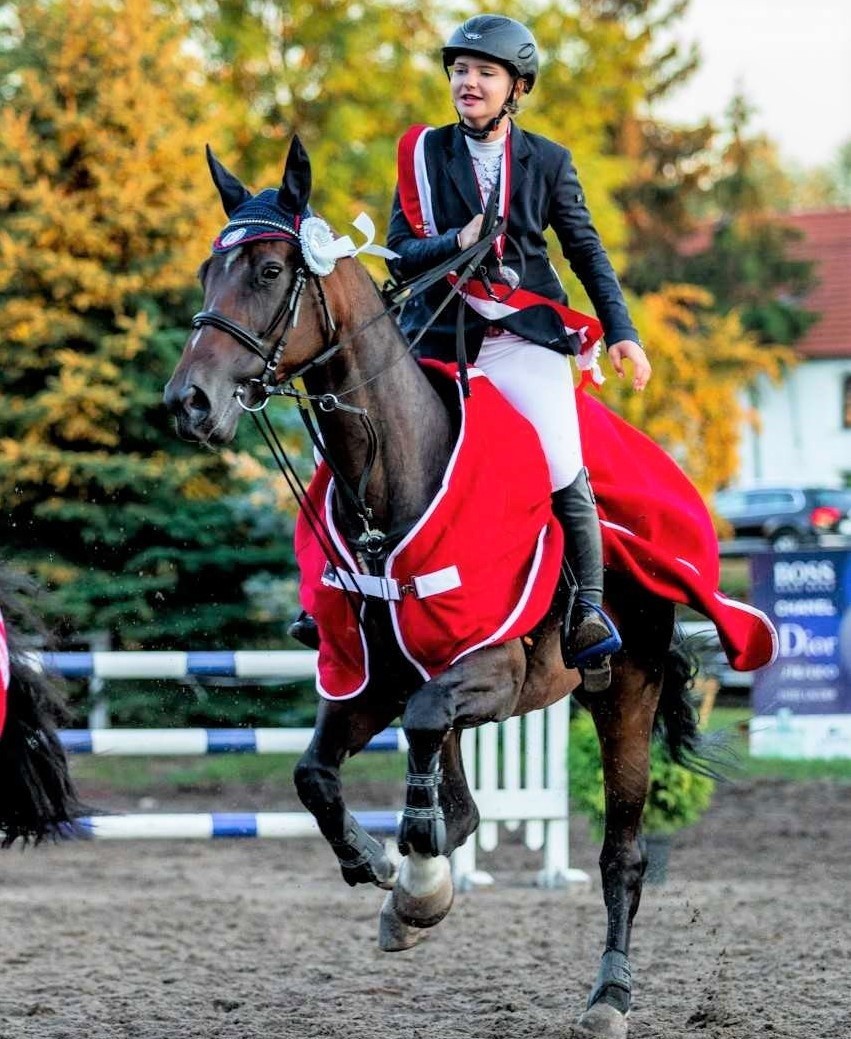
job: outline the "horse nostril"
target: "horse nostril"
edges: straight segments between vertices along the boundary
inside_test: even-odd
[[[182,390],[180,396],[181,403],[184,410],[189,413],[193,413],[197,417],[204,417],[208,415],[211,409],[210,399],[202,389],[195,385],[189,385]]]
[[[201,388],[193,384],[187,384],[180,386],[169,382],[165,389],[164,396],[164,402],[170,413],[176,416],[185,415],[196,419],[206,417],[211,409],[210,399]]]

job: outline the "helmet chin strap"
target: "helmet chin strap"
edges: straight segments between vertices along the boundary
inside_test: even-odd
[[[493,131],[497,129],[501,121],[508,113],[507,105],[513,96],[517,81],[516,78],[512,83],[511,87],[500,111],[497,116],[490,120],[483,128],[479,129],[474,128],[464,123],[463,119],[459,114],[459,130],[466,136],[474,140],[479,141],[485,140]]]
[[[459,130],[466,136],[474,140],[480,141],[484,140],[498,127],[501,120],[506,114],[507,110],[503,107],[498,115],[488,122],[485,127],[478,129],[468,126],[459,116]]]

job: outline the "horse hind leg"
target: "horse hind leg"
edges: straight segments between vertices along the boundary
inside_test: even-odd
[[[604,840],[599,860],[607,915],[606,943],[597,978],[573,1034],[576,1039],[626,1039],[628,1028],[627,1021],[632,995],[631,972],[628,958],[632,924],[640,902],[645,861],[639,838],[641,819],[649,781],[649,756],[654,721],[669,656],[668,647],[673,626],[673,610],[669,603],[651,603],[635,622],[624,624],[626,648],[615,664],[612,690],[604,697],[582,697],[592,712],[601,745],[606,807]],[[665,696],[679,696],[679,690],[666,690]]]
[[[606,943],[596,980],[574,1033],[574,1039],[625,1039],[631,1000],[631,975],[628,957],[632,923],[639,904],[644,866],[638,835],[646,791],[649,765],[649,745],[655,701],[652,695],[643,703],[624,710],[623,700],[611,700],[605,707],[594,703],[592,710],[602,746],[606,806],[605,835],[600,857],[600,866],[607,917]]]
[[[308,748],[297,764],[294,773],[294,782],[301,801],[316,819],[320,829],[337,857],[344,880],[352,887],[360,883],[370,883],[389,890],[395,882],[397,869],[381,843],[368,834],[346,807],[342,794],[340,767],[345,757],[361,750],[373,735],[382,730],[392,721],[393,711],[372,709],[365,700],[353,706],[351,701],[325,702],[321,705],[313,738]]]

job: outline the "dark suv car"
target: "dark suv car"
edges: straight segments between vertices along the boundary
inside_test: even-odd
[[[714,501],[715,512],[732,526],[735,538],[766,538],[777,551],[790,551],[806,545],[817,545],[825,534],[851,535],[851,489],[761,487],[743,490],[733,489],[717,492]]]

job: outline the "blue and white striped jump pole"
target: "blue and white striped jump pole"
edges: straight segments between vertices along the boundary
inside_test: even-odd
[[[211,813],[138,814],[93,816],[78,820],[77,824],[86,835],[96,839],[159,839],[266,838],[283,839],[316,837],[321,833],[315,821],[308,813],[292,812],[275,813],[271,812],[215,812]],[[391,835],[397,832],[402,813],[389,811],[364,811],[352,813],[369,833],[379,835]]]
[[[498,784],[496,727],[484,726],[480,777],[474,793],[483,819],[479,837],[490,834],[482,846],[495,847],[497,822],[512,826],[525,821],[527,846],[544,849],[545,863],[540,882],[550,885],[573,879],[588,879],[585,873],[568,868],[567,847],[568,810],[565,771],[568,714],[565,700],[529,717],[526,722],[525,759],[531,771],[524,788],[519,789],[520,745],[520,718],[504,723],[508,757],[505,763],[505,789]],[[32,653],[32,660],[46,670],[57,671],[69,678],[128,679],[181,679],[210,676],[289,681],[313,677],[318,654],[304,651],[249,651],[121,652],[96,651],[87,653]],[[311,729],[177,729],[155,730],[89,729],[63,732],[62,740],[69,752],[121,755],[193,755],[223,753],[303,753],[312,735]],[[307,813],[236,813],[127,815],[99,816],[80,821],[91,836],[103,839],[137,838],[294,837],[315,835],[319,829]],[[356,813],[366,829],[377,834],[396,833],[399,813],[388,811]],[[405,751],[407,746],[402,729],[389,729],[375,737],[366,749],[376,751]],[[475,876],[475,844],[471,840],[454,854],[460,876]],[[465,756],[471,776],[476,773],[477,752],[472,729],[465,733]],[[552,718],[545,758],[543,715]]]
[[[60,733],[61,742],[68,753],[122,756],[195,756],[219,754],[243,754],[304,753],[313,735],[313,728],[212,729],[198,728],[176,729],[142,729],[110,728],[106,729],[68,729]],[[402,728],[389,728],[373,737],[364,750],[370,752],[407,751],[408,744]]]
[[[178,679],[213,676],[252,679],[302,679],[314,676],[318,654],[308,651],[96,651],[33,654],[33,659],[45,670],[58,672],[69,678],[132,679]],[[227,753],[303,753],[312,737],[312,728],[219,729],[149,729],[141,730],[110,728],[106,729],[70,729],[61,733],[62,744],[71,753],[124,756],[175,755],[192,756]],[[407,742],[401,729],[388,729],[374,737],[364,750],[375,752],[407,750]]]
[[[46,671],[58,672],[68,678],[133,679],[181,679],[191,677],[231,677],[249,679],[277,679],[291,681],[312,678],[316,670],[318,654],[311,651],[203,651],[115,651],[32,653],[31,660]]]

